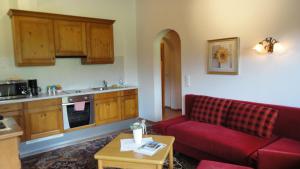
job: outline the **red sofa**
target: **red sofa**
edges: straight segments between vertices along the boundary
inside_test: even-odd
[[[154,131],[160,134],[167,135],[171,135],[175,137],[174,149],[176,151],[200,160],[204,159],[245,165],[261,169],[293,169],[300,168],[300,108],[250,102],[235,100],[230,100],[232,105],[242,103],[249,105],[253,105],[267,107],[276,110],[278,114],[273,131],[273,136],[266,138],[253,135],[232,129],[223,124],[219,125],[193,120],[191,116],[192,111],[196,98],[206,97],[207,96],[193,95],[185,95],[185,111],[186,115],[169,120],[159,122],[159,123],[153,126]]]

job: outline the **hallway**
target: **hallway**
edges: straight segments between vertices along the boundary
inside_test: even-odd
[[[173,110],[167,107],[165,109],[165,113],[163,115],[163,120],[166,120],[174,118],[182,115],[182,111],[180,110]]]

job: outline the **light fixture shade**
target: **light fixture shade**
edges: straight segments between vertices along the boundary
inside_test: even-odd
[[[276,52],[280,53],[283,52],[284,49],[282,45],[275,39],[271,37],[268,37],[266,38],[262,41],[257,44],[254,48],[258,53],[271,53]]]
[[[283,53],[285,49],[284,48],[282,44],[281,43],[277,43],[275,44],[274,45],[274,52],[279,53]]]
[[[259,53],[263,53],[264,51],[265,50],[263,45],[259,43],[259,44],[256,45],[253,49],[257,51]]]

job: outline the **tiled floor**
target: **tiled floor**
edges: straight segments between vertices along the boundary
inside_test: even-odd
[[[182,115],[182,111],[180,110],[173,110],[169,108],[165,108],[165,113],[163,115],[163,120],[165,120],[180,116]]]

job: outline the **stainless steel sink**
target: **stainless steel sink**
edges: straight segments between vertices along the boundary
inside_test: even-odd
[[[91,88],[91,90],[95,91],[99,91],[108,90],[108,88],[102,87],[98,87],[94,88]]]
[[[100,87],[92,88],[93,91],[100,91],[107,90],[116,89],[127,88],[124,86],[111,86],[109,87]]]

